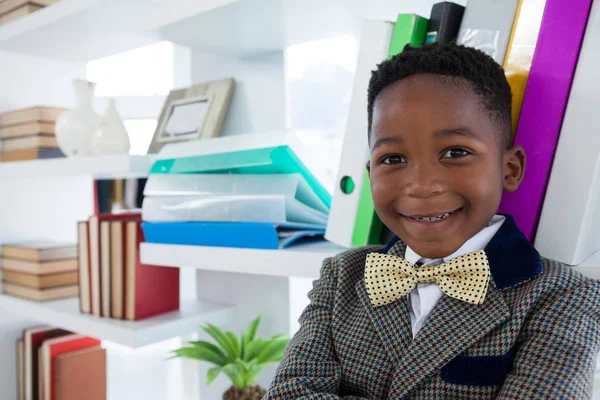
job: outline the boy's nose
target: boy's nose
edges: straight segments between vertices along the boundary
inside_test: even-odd
[[[444,189],[444,186],[439,171],[433,166],[426,163],[416,163],[409,167],[406,178],[405,193],[408,197],[423,198],[427,198],[442,193]]]

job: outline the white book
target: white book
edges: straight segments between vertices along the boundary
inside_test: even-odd
[[[600,65],[600,2],[594,2],[591,11],[571,90],[539,223],[535,241],[535,246],[542,256],[573,265],[579,264],[600,250],[600,236],[597,231],[600,224],[600,136],[597,131],[600,121],[600,82],[597,77]]]
[[[372,71],[376,69],[378,64],[387,58],[391,41],[394,24],[390,22],[368,20],[363,23],[363,28],[352,96],[342,150],[339,172],[333,195],[330,213],[325,238],[330,241],[345,247],[352,247],[352,239],[355,229],[357,214],[364,182],[369,182],[366,178],[366,164],[369,158],[368,136],[367,97],[368,85]],[[343,179],[351,179],[355,185],[351,193],[345,193],[342,188]]]

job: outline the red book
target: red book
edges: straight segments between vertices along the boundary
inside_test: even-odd
[[[42,378],[43,394],[43,400],[54,400],[54,387],[55,383],[52,378],[54,375],[54,360],[60,355],[94,347],[99,347],[101,344],[100,340],[93,338],[74,334],[44,341],[41,348],[41,365],[40,370],[43,374]]]
[[[107,400],[107,383],[106,350],[99,347],[90,348],[57,356],[53,362],[54,378],[54,400]]]
[[[25,399],[30,400],[38,400],[38,394],[39,380],[38,373],[38,351],[45,339],[54,338],[70,334],[71,332],[53,327],[47,326],[28,329],[23,330],[24,356],[24,361]]]
[[[102,293],[101,280],[101,242],[100,222],[104,221],[129,220],[134,220],[141,221],[141,215],[138,211],[133,213],[107,214],[94,215],[90,218],[88,223],[89,233],[89,265],[91,308],[91,313],[96,316],[101,316]]]
[[[179,292],[179,268],[144,265],[140,262],[139,246],[144,240],[143,232],[140,221],[127,222],[125,276],[125,319],[130,320],[139,320],[163,313],[178,310],[180,305]]]

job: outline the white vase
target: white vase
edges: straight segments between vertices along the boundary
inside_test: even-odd
[[[93,138],[92,143],[93,153],[96,155],[123,154],[128,154],[130,147],[130,143],[128,134],[123,122],[116,108],[115,99],[110,99],[101,123]]]
[[[59,146],[63,153],[68,156],[89,156],[93,154],[92,149],[92,142],[93,136],[97,131],[101,121],[101,117],[94,111],[92,105],[95,83],[84,80],[74,80],[73,85],[76,97],[76,106],[71,110],[67,111],[60,115],[56,122],[56,138]]]

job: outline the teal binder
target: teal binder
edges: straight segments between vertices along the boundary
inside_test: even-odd
[[[151,169],[150,174],[166,174],[205,173],[216,174],[220,173],[227,174],[287,174],[296,173],[301,174],[322,202],[329,208],[331,204],[331,196],[302,162],[288,145],[280,146],[227,152],[169,159],[157,160]]]

